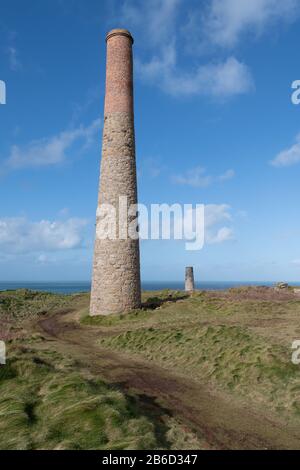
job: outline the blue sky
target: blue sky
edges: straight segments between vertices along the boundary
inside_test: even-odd
[[[299,206],[300,148],[300,107],[291,104],[292,82],[300,78],[300,61],[297,46],[300,40],[300,0],[205,0],[126,0],[38,0],[2,0],[0,15],[0,79],[7,83],[7,104],[0,107],[0,280],[90,280],[101,146],[105,69],[105,33],[114,27],[129,28],[135,39],[135,103],[139,201],[145,203],[205,203],[208,222],[207,239],[203,251],[188,252],[181,241],[141,241],[142,279],[147,280],[182,280],[185,265],[195,265],[197,280],[300,280],[300,229]]]

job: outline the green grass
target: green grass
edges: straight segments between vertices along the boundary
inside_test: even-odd
[[[290,412],[297,411],[300,406],[299,390],[300,386],[300,368],[290,362],[290,353],[280,346],[273,346],[243,329],[235,326],[231,327],[224,326],[210,326],[175,329],[164,329],[152,328],[129,331],[113,336],[102,338],[99,342],[102,346],[121,351],[125,351],[140,355],[169,369],[174,370],[199,381],[209,383],[215,383],[221,387],[248,397],[260,402],[265,402],[274,407],[284,409]]]
[[[179,302],[188,298],[188,295],[181,291],[172,291],[167,289],[162,291],[143,292],[142,299],[143,304],[141,309],[134,310],[123,314],[113,314],[105,316],[97,316],[91,317],[87,308],[80,322],[85,325],[98,326],[110,326],[129,325],[134,323],[138,323],[150,321],[157,316],[157,312],[162,310],[176,303],[178,309]]]
[[[8,364],[0,369],[0,449],[197,449],[205,447],[205,441],[165,412],[157,403],[151,405],[135,394],[127,395],[115,386],[110,386],[82,368],[80,364],[67,357],[61,357],[40,333],[30,330],[38,316],[75,309],[83,325],[97,328],[99,333],[99,346],[151,361],[185,377],[229,393],[232,398],[244,399],[245,403],[272,410],[291,419],[300,420],[300,368],[291,363],[291,338],[295,339],[299,330],[300,301],[292,298],[286,301],[254,298],[251,289],[234,290],[227,295],[216,295],[198,291],[190,297],[181,292],[164,291],[143,294],[143,308],[126,314],[94,317],[88,316],[88,294],[66,296],[20,290],[0,293],[0,321],[9,319],[20,335],[12,335],[8,343]]]
[[[177,291],[164,291],[160,292],[144,292],[143,297],[143,308],[124,314],[114,314],[106,316],[98,316],[90,317],[87,307],[81,321],[83,325],[127,328],[138,327],[149,327],[157,325],[166,325],[172,328],[177,325],[190,324],[198,324],[205,321],[210,322],[221,322],[230,319],[242,324],[252,319],[267,318],[271,320],[284,315],[288,317],[288,315],[296,312],[300,315],[300,300],[292,300],[283,303],[275,301],[250,299],[235,299],[230,296],[226,297],[220,296],[215,297],[205,292],[196,292],[191,296],[186,296],[183,292]],[[244,288],[231,289],[232,294],[245,294],[250,288]],[[156,308],[148,308],[149,302],[151,305],[153,297],[159,306]]]
[[[86,376],[78,370],[79,366],[50,351],[37,355],[32,351],[22,352],[17,349],[7,365],[0,368],[0,449],[151,449],[159,446],[155,433],[155,426],[147,416],[143,416],[134,401],[116,389],[92,377]]]
[[[75,309],[79,312],[88,304],[89,294],[61,295],[23,290],[0,292],[0,322],[10,321],[12,335],[7,344],[8,363],[4,366],[0,366],[0,450],[9,449],[154,449],[202,448],[202,439],[170,416],[156,403],[150,406],[134,393],[127,395],[116,386],[111,386],[81,368],[80,364],[70,358],[61,356],[48,346],[46,339],[40,333],[31,331],[31,327],[35,322],[37,317]],[[162,300],[156,298],[147,303],[147,307],[155,308]],[[166,300],[169,294],[165,292],[162,296]]]
[[[229,298],[208,296],[204,293],[197,293],[191,297],[174,302],[164,302],[158,310],[139,310],[128,315],[83,319],[84,323],[107,326],[105,336],[99,340],[99,344],[103,347],[132,354],[154,362],[170,370],[174,370],[186,376],[228,391],[274,410],[300,418],[300,367],[291,363],[290,342],[284,345],[274,342],[270,335],[272,330],[272,321],[300,313],[300,301],[294,300],[283,303],[264,300],[236,300]],[[262,333],[258,335],[255,329],[262,319],[267,321],[265,329],[261,327]],[[247,327],[249,322],[254,324],[252,328]],[[113,326],[110,332],[109,325]]]
[[[55,449],[64,450],[109,450],[198,449],[205,445],[205,440],[195,434],[169,415],[153,400],[153,406],[135,394],[127,395],[116,386],[111,386],[100,379],[81,369],[80,364],[51,350],[38,351],[23,347],[9,346],[9,362],[4,366],[0,366],[0,450],[33,450],[42,449],[51,450]]]
[[[20,289],[18,290],[6,291],[0,292],[0,319],[2,318],[14,320],[21,320],[35,317],[36,316],[50,313],[56,310],[70,307],[74,301],[80,296],[76,295],[70,296],[49,293],[32,291],[27,289]]]

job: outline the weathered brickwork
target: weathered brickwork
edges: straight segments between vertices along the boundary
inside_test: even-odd
[[[193,267],[188,267],[186,268],[185,277],[185,291],[188,292],[193,292],[195,287],[194,284],[194,276]]]
[[[117,215],[117,236],[124,226],[119,226],[118,219],[119,196],[127,196],[128,205],[137,204],[137,193],[135,147],[133,101],[132,46],[133,40],[129,32],[125,30],[113,30],[107,36],[107,56],[105,110],[103,136],[101,169],[98,205],[105,204],[111,204],[115,207]],[[140,307],[141,301],[139,240],[126,239],[106,240],[97,239],[96,235],[90,311],[90,315],[104,315],[129,311]],[[128,224],[132,221],[132,217],[127,220]]]

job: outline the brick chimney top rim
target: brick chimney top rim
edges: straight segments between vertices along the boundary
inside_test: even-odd
[[[124,29],[114,29],[110,31],[109,31],[106,36],[106,43],[111,37],[119,35],[124,36],[125,36],[131,39],[131,40],[133,44],[134,40],[131,34],[128,30]]]

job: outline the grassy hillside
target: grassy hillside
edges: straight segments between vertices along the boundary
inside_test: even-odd
[[[123,387],[122,360],[129,366],[124,378],[133,366],[129,358],[148,361],[142,372],[148,374],[158,365],[182,378],[185,385],[191,380],[230,399],[236,406],[238,402],[259,415],[268,409],[272,416],[277,416],[298,426],[300,418],[300,367],[291,364],[291,345],[293,340],[300,338],[300,300],[292,291],[277,292],[272,289],[243,288],[220,292],[198,292],[190,297],[181,292],[168,291],[143,293],[143,308],[126,314],[95,317],[88,317],[89,294],[80,294],[67,296],[21,290],[0,293],[0,339],[6,339],[8,350],[8,363],[0,368],[0,449],[191,449],[214,448],[215,442],[209,429],[189,427],[189,418],[182,421],[179,415],[164,408],[162,398],[156,396],[158,388],[153,383],[153,395],[143,396],[143,379],[140,394],[136,388]],[[51,331],[40,327],[41,321],[56,327]],[[216,445],[218,449],[228,434],[225,430]],[[121,352],[120,361],[112,355],[114,351]],[[88,367],[94,360],[97,367]],[[189,416],[189,402],[186,409]]]
[[[17,320],[28,319],[39,315],[48,314],[58,309],[61,309],[65,307],[69,307],[78,296],[79,294],[70,296],[54,294],[46,292],[38,292],[25,289],[21,289],[17,290],[5,291],[0,292],[0,318],[13,319]]]
[[[58,312],[62,314],[70,310],[81,311],[82,306],[88,306],[89,294],[78,294],[67,296],[21,290],[0,293],[0,326],[7,325],[7,364],[0,367],[0,450],[12,449],[132,449],[201,448],[202,443],[200,439],[170,416],[156,416],[152,408],[133,393],[124,393],[118,386],[108,384],[97,375],[93,374],[82,364],[68,355],[56,353],[56,345],[49,341],[41,334],[34,331],[36,322],[41,318],[48,317]]]
[[[14,356],[10,358],[8,366],[0,368],[0,449],[135,449],[152,448],[157,445],[153,423],[145,416],[141,416],[133,401],[116,389],[111,388],[100,380],[87,376],[79,370],[77,364],[70,362],[51,351],[37,354],[31,351],[14,350]]]
[[[99,340],[99,346],[140,356],[186,376],[214,386],[267,407],[285,416],[300,419],[300,367],[291,363],[291,343],[298,335],[300,323],[300,301],[292,295],[288,297],[270,290],[248,289],[243,288],[226,293],[196,293],[192,297],[173,301],[179,297],[179,293],[175,293],[174,299],[169,298],[170,293],[157,294],[158,309],[132,312],[127,316],[120,315],[107,318],[84,318],[83,323],[102,325],[107,333]]]

